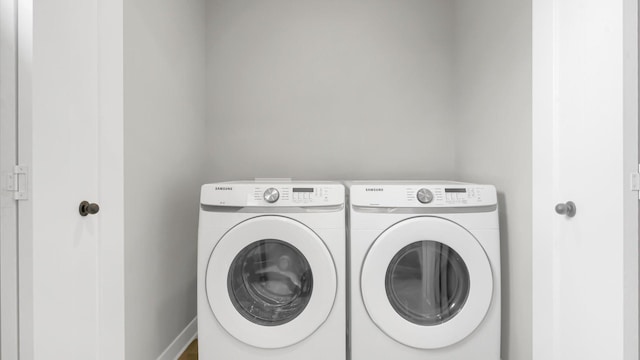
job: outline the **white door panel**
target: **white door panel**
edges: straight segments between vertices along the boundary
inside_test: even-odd
[[[29,87],[30,91],[20,95],[19,104],[25,110],[18,120],[27,143],[32,172],[30,211],[25,217],[29,220],[19,230],[25,233],[21,251],[21,284],[25,283],[25,326],[30,332],[25,338],[24,359],[124,359],[124,327],[122,125],[122,1],[33,0],[32,10],[22,12],[20,18],[23,23],[32,21],[32,25],[19,35],[25,51],[20,53],[21,87]],[[102,208],[96,215],[80,216],[79,205],[82,200],[98,203]]]
[[[533,80],[534,212],[533,235],[534,359],[637,359],[637,223],[637,199],[635,206],[627,206],[637,194],[631,193],[628,182],[630,173],[637,170],[637,29],[629,32],[629,23],[637,24],[637,17],[622,16],[627,12],[637,14],[637,4],[631,1],[619,0],[558,1],[554,0],[534,0]],[[574,218],[555,213],[554,205],[573,200],[577,209]],[[628,152],[628,144],[634,144],[632,154]],[[629,324],[628,317],[635,318],[635,325]]]
[[[99,203],[97,171],[98,165],[98,75],[96,69],[98,55],[97,46],[97,1],[34,1],[33,66],[33,185],[32,194],[33,202],[34,324],[35,358],[96,359],[98,327],[97,310],[98,281],[97,270],[99,215],[83,217],[78,213],[78,205],[83,199]]]
[[[558,80],[555,91],[556,103],[553,183],[557,186],[553,194],[556,202],[574,201],[577,205],[577,215],[573,218],[562,216],[553,217],[555,230],[553,238],[556,244],[554,276],[554,305],[558,310],[554,321],[559,358],[599,358],[622,359],[621,346],[585,346],[585,344],[615,343],[621,332],[622,308],[607,304],[622,304],[622,268],[619,264],[619,241],[623,239],[622,227],[612,223],[622,218],[621,191],[614,191],[622,186],[620,137],[616,133],[620,128],[615,122],[622,118],[622,107],[618,103],[622,97],[621,59],[622,55],[620,44],[611,39],[621,38],[622,25],[615,26],[616,12],[622,12],[620,3],[600,7],[595,0],[583,5],[575,2],[558,2],[555,15],[560,19],[578,19],[571,23],[556,29],[555,63]],[[609,329],[603,333],[594,327]]]

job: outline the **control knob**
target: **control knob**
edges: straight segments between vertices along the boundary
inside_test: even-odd
[[[269,203],[275,203],[279,198],[279,193],[277,189],[273,188],[269,188],[265,190],[264,195],[264,200],[268,202]]]
[[[430,190],[425,188],[421,188],[417,193],[417,198],[420,203],[426,204],[430,203],[433,199],[433,194]]]

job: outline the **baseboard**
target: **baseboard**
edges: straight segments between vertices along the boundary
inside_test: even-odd
[[[188,346],[197,336],[197,318],[196,316],[174,340],[156,360],[177,360],[180,356],[185,350]]]

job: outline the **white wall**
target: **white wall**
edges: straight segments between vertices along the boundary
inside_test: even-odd
[[[125,172],[125,269],[126,359],[156,359],[196,315],[196,263],[199,187],[204,182],[205,108],[205,11],[204,0],[125,0],[124,16]]]
[[[456,132],[456,173],[459,180],[495,184],[499,192],[499,198],[501,230],[503,306],[502,337],[502,360],[526,360],[532,358],[532,336],[531,191],[532,166],[531,133],[531,0],[456,0],[455,80]]]
[[[447,0],[355,1],[242,1],[212,0],[208,2],[207,43],[209,180],[250,179],[256,177],[281,177],[331,179],[402,178],[447,178],[453,174],[454,137],[451,112],[452,32],[452,2]]]

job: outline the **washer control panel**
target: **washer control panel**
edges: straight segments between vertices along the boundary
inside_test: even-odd
[[[350,185],[350,199],[352,204],[358,206],[381,207],[467,207],[493,206],[497,204],[497,197],[495,187],[491,185],[463,184],[464,183],[441,184],[384,184],[380,185],[370,184],[354,184]]]
[[[294,182],[278,184],[274,183],[239,182],[237,183],[220,183],[203,185],[201,192],[201,201],[202,205],[243,207],[247,206],[271,206],[282,207],[291,206],[298,207],[344,205],[344,185],[337,183],[300,183]]]

